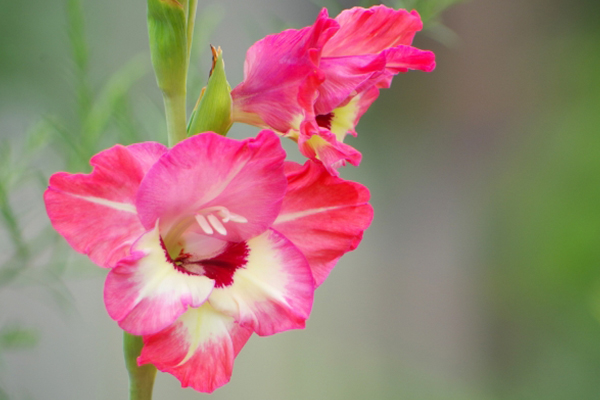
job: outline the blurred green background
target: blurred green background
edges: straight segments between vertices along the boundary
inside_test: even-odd
[[[211,396],[215,399],[408,399],[505,400],[600,399],[600,26],[596,20],[600,6],[591,0],[469,1],[450,6],[451,0],[415,0],[395,3],[417,8],[427,20],[426,31],[417,35],[415,46],[435,51],[438,69],[431,73],[411,72],[397,77],[359,123],[359,136],[347,141],[364,153],[360,168],[346,168],[341,175],[369,186],[376,217],[359,248],[345,257],[317,293],[314,310],[305,330],[251,339],[237,359],[232,382]],[[0,385],[0,399],[125,399],[128,384],[121,353],[121,331],[107,315],[102,300],[104,272],[73,251],[50,230],[41,197],[49,175],[59,169],[88,172],[88,156],[115,143],[165,139],[162,102],[151,72],[146,33],[144,2],[39,1],[19,2],[0,0]],[[244,52],[254,42],[270,32],[312,24],[320,6],[312,2],[257,0],[245,3],[228,0],[200,3],[195,55],[191,73],[191,105],[209,70],[208,42],[222,47],[231,86],[241,82]],[[155,399],[196,399],[208,396],[180,387],[176,379],[160,372],[155,387]],[[254,128],[233,126],[233,137],[255,135]],[[357,2],[328,2],[332,14]],[[300,160],[293,146],[286,146]]]

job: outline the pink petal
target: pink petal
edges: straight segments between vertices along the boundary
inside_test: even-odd
[[[169,326],[190,307],[198,307],[204,303],[213,289],[214,281],[204,276],[192,275],[176,268],[162,245],[157,227],[141,237],[132,247],[132,255],[122,260],[108,274],[105,285],[104,298],[109,315],[118,322],[121,328],[134,335],[154,334]]]
[[[144,346],[138,361],[139,365],[150,363],[154,364],[159,370],[172,374],[180,381],[183,387],[190,386],[196,390],[203,392],[211,392],[227,383],[230,379],[233,367],[234,359],[252,334],[252,330],[241,327],[233,322],[233,318],[221,314],[214,310],[209,304],[205,304],[199,308],[190,309],[173,324],[163,331],[156,334],[143,336]]]
[[[405,10],[394,10],[383,5],[365,9],[357,7],[342,12],[336,19],[340,25],[340,29],[324,46],[320,67],[326,78],[324,82],[319,88],[319,97],[315,104],[316,114],[326,114],[350,101],[353,97],[373,87],[389,87],[393,75],[413,69],[423,70],[429,72],[435,68],[435,58],[433,53],[409,46],[416,32],[423,28],[420,18],[416,11],[409,13]]]
[[[369,89],[364,91],[353,99],[351,101],[348,105],[344,106],[344,112],[343,114],[339,108],[334,111],[334,121],[345,117],[349,119],[344,122],[350,126],[348,130],[353,136],[358,136],[354,128],[358,123],[363,114],[366,112],[371,105],[379,96],[379,87],[372,87]],[[339,135],[334,126],[332,129],[336,135]],[[354,117],[353,121],[349,118]],[[339,121],[338,124],[342,125]]]
[[[421,70],[427,72],[431,72],[435,67],[435,56],[433,52],[426,50],[422,50],[409,46],[396,46],[385,51],[386,61],[386,66],[387,70],[394,74],[401,72],[406,72],[409,70]]]
[[[370,196],[368,189],[360,184],[344,180],[329,174],[324,167],[308,160],[303,166],[290,162],[286,163],[286,174],[288,178],[288,189],[280,214],[273,227],[290,240],[307,257],[317,285],[324,281],[338,260],[343,254],[356,248],[361,240],[364,231],[370,224],[373,214],[372,207],[367,203]]]
[[[242,141],[226,138],[211,132],[193,136],[179,143],[160,159],[148,173],[140,187],[136,204],[142,222],[148,230],[160,219],[161,232],[180,231],[178,236],[191,226],[197,226],[197,230],[202,232],[194,216],[199,212],[216,207],[224,207],[230,212],[247,219],[247,223],[238,223],[231,221],[223,224],[227,234],[214,233],[220,239],[237,242],[256,235],[267,229],[276,218],[286,187],[285,178],[282,171],[282,165],[285,155],[278,138],[272,131],[261,131],[258,137]],[[169,248],[169,238],[162,234]]]
[[[342,142],[347,134],[350,133],[354,136],[357,135],[355,128],[362,116],[379,95],[379,87],[382,83],[381,79],[376,86],[372,86],[368,89],[353,97],[344,104],[339,106],[329,113],[324,115],[318,115],[316,121],[320,127],[330,131],[335,135],[337,141]]]
[[[244,67],[244,80],[232,92],[234,121],[249,123],[264,127],[268,127],[285,134],[292,128],[297,130],[299,122],[312,114],[312,105],[316,96],[316,88],[324,79],[317,67],[319,62],[321,49],[325,43],[338,28],[337,23],[328,17],[327,12],[324,8],[313,25],[299,30],[289,29],[278,34],[270,35],[256,43],[248,50]]]
[[[272,229],[248,241],[249,254],[246,266],[235,271],[232,285],[214,289],[209,299],[210,304],[222,313],[232,316],[239,325],[251,328],[259,335],[264,336],[291,329],[303,328],[311,310],[314,292],[314,281],[308,264],[303,254],[287,239]]]
[[[326,114],[343,104],[353,97],[375,85],[380,79],[386,68],[386,58],[383,53],[373,55],[346,57],[324,58],[322,60],[320,66],[325,75],[325,80],[319,88],[319,96],[315,104],[315,114]]]
[[[141,181],[149,169],[167,149],[162,144],[147,142],[125,147],[118,145],[97,154],[89,162],[94,167],[91,174],[72,174],[61,172],[52,175],[49,186],[44,195],[48,215],[54,227],[69,243],[77,251],[88,255],[97,265],[111,267],[120,259],[128,255],[130,246],[145,230],[140,222],[134,205],[137,191]]]
[[[311,160],[322,163],[328,172],[332,175],[338,175],[337,169],[343,166],[348,162],[355,166],[359,165],[362,157],[361,153],[352,147],[338,140],[335,134],[326,129],[319,129],[307,124],[303,124],[303,131],[298,139],[298,143],[301,153]]]
[[[340,29],[323,47],[322,57],[332,57],[374,54],[399,45],[410,45],[417,31],[422,30],[422,23],[419,15],[416,11],[396,10],[382,5],[366,9],[358,7],[343,11],[334,19],[340,24]]]

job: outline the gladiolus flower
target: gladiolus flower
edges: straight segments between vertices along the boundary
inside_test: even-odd
[[[378,96],[380,88],[388,88],[394,75],[411,69],[429,71],[435,69],[434,53],[410,46],[416,32],[423,28],[417,11],[395,10],[382,5],[366,9],[358,7],[343,11],[334,19],[329,18],[327,10],[323,9],[312,26],[297,30],[292,29],[268,36],[256,43],[248,50],[244,67],[244,80],[232,91],[234,120],[272,129],[298,142],[300,150],[308,158],[322,162],[330,173],[337,174],[336,169],[347,162],[358,166],[362,154],[342,141],[348,133],[356,136],[355,128],[360,118]]]
[[[90,162],[94,169],[90,174],[54,173],[44,197],[49,217],[55,229],[62,234],[74,249],[89,256],[96,264],[109,269],[103,296],[109,314],[126,332],[143,337],[144,347],[138,360],[139,364],[151,363],[199,391],[210,392],[229,381],[235,358],[252,333],[268,335],[291,329],[303,328],[311,310],[315,288],[323,282],[339,258],[357,246],[372,217],[368,190],[359,184],[333,177],[320,165],[309,160],[304,166],[284,161],[285,154],[276,135],[270,131],[262,131],[256,138],[238,141],[212,133],[199,134],[182,141],[171,149],[152,142],[123,146],[117,145],[94,156]]]

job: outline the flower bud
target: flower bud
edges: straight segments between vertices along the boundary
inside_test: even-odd
[[[181,3],[176,0],[148,0],[148,26],[151,56],[159,88],[168,96],[185,95],[187,64],[187,32],[185,11]]]
[[[231,110],[232,102],[230,93],[231,88],[227,81],[220,47],[216,49],[211,46],[213,57],[213,64],[207,85],[202,91],[192,115],[188,129],[188,134],[192,135],[201,132],[212,131],[225,136],[232,124]]]

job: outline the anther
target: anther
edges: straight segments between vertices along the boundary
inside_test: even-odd
[[[210,223],[215,230],[222,235],[226,235],[227,233],[226,229],[218,218],[212,214],[210,214],[206,217]]]
[[[214,232],[212,228],[207,220],[204,216],[200,214],[195,214],[195,218],[198,224],[205,233],[211,236]]]
[[[231,212],[225,206],[213,206],[200,210],[195,216],[196,221],[203,231],[208,235],[212,235],[215,231],[223,235],[227,235],[227,230],[223,224],[230,222],[243,223],[247,223],[248,221],[245,217]]]

